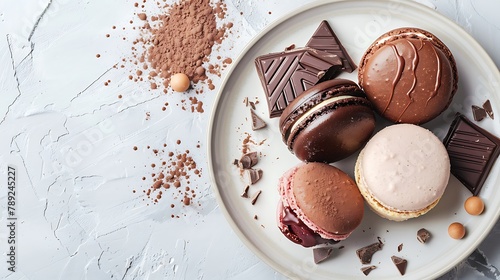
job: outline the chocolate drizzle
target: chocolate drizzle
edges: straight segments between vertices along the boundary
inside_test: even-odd
[[[404,57],[398,52],[397,48],[394,44],[390,44],[390,46],[394,53],[396,57],[397,63],[397,68],[396,75],[393,80],[392,83],[392,88],[390,96],[386,106],[383,111],[383,113],[385,113],[389,107],[390,103],[391,103],[395,93],[395,89],[398,82],[399,82],[402,75],[404,69],[405,63]]]
[[[426,106],[430,100],[436,96],[441,85],[441,68],[442,68],[441,64],[441,60],[435,48],[431,48],[434,52],[436,59],[436,64],[437,62],[436,69],[437,69],[436,76],[436,82],[435,82],[433,94],[427,99]]]
[[[415,46],[411,41],[407,41],[411,48],[413,52],[413,57],[411,67],[411,74],[413,78],[412,86],[410,88],[407,92],[406,95],[409,99],[408,103],[402,111],[398,117],[398,119],[401,119],[402,115],[407,111],[408,107],[412,104],[413,100],[411,94],[414,90],[417,83],[416,68],[418,66],[419,58],[418,51]],[[423,42],[420,40],[421,45],[419,49],[420,50],[423,46]]]

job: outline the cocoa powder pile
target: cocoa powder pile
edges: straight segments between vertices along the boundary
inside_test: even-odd
[[[166,94],[170,79],[173,74],[180,73],[185,73],[194,84],[200,81],[206,81],[210,90],[214,88],[212,81],[208,79],[207,72],[220,76],[220,70],[232,62],[230,58],[223,59],[218,57],[219,63],[210,64],[210,55],[215,44],[221,44],[226,35],[226,31],[234,25],[230,23],[226,23],[217,28],[217,19],[223,19],[227,8],[223,2],[219,1],[212,6],[210,0],[184,0],[169,6],[160,7],[166,11],[162,14],[148,17],[144,12],[137,13],[138,18],[146,23],[141,27],[142,33],[141,37],[134,41],[134,45],[142,45],[134,49],[135,62],[140,68],[131,76],[135,81],[144,79],[145,75],[150,82],[151,89],[157,89],[161,83]]]

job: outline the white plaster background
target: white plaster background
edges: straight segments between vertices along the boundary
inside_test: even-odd
[[[146,84],[134,83],[127,78],[130,69],[112,69],[113,65],[130,54],[131,41],[139,35],[128,22],[134,18],[134,1],[104,0],[97,1],[43,0],[20,1],[6,0],[0,2],[0,181],[0,227],[6,225],[7,192],[5,186],[7,165],[15,165],[18,171],[17,214],[18,263],[16,273],[7,272],[6,254],[7,250],[6,231],[0,229],[0,279],[285,279],[255,256],[239,240],[226,222],[210,189],[205,152],[206,129],[215,91],[205,90],[205,94],[195,96],[204,102],[205,113],[191,113],[171,104],[165,112],[160,109],[163,103],[177,104],[187,96],[151,92]],[[147,206],[139,192],[148,186],[139,178],[151,173],[152,154],[145,146],[160,148],[163,142],[174,148],[176,139],[182,140],[179,150],[189,149],[202,170],[203,176],[191,183],[198,186],[198,205],[171,210],[167,195],[158,205]],[[224,22],[234,21],[235,26],[213,56],[236,57],[248,41],[267,24],[310,0],[227,0],[228,14]],[[500,1],[429,1],[420,1],[458,23],[482,45],[498,66],[500,62],[500,32]],[[500,236],[500,224],[497,223],[492,232],[472,256],[447,274],[442,279],[500,279],[500,248],[497,243]],[[211,76],[217,89],[221,78]],[[170,219],[172,214],[184,214],[178,219]],[[103,86],[106,80],[111,80],[110,86]],[[132,151],[133,146],[140,147],[139,151]],[[155,9],[151,2],[147,9]],[[201,148],[194,148],[200,142]]]

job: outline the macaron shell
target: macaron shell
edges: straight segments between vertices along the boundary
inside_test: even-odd
[[[436,206],[440,199],[438,199],[425,208],[417,211],[407,211],[397,210],[393,208],[385,206],[370,193],[365,184],[364,180],[361,179],[363,175],[363,171],[360,167],[360,163],[362,162],[363,150],[360,154],[355,166],[355,179],[360,192],[364,198],[371,210],[381,217],[394,221],[398,222],[403,221],[421,216],[425,214]]]
[[[370,139],[358,157],[355,170],[357,184],[361,192],[372,207],[385,209],[382,213],[388,210],[396,216],[402,215],[405,219],[421,215],[434,207],[442,196],[448,183],[450,172],[450,161],[445,147],[435,135],[427,129],[412,124],[399,124],[384,128]]]
[[[383,35],[370,46],[361,60],[358,76],[361,86],[379,114],[391,121],[398,123],[422,124],[434,119],[448,107],[456,91],[458,84],[458,76],[455,61],[452,54],[443,42],[427,31],[415,28],[400,28],[389,32]]]
[[[353,98],[345,100],[329,106],[311,115],[296,128],[291,134],[287,143],[295,155],[302,161],[315,162],[334,162],[346,158],[361,148],[369,139],[375,127],[375,119],[374,114],[370,106],[361,100]]]
[[[336,167],[321,163],[309,163],[304,165],[296,171],[291,185],[293,196],[290,205],[296,214],[304,223],[312,228],[318,228],[328,234],[340,235],[344,239],[360,224],[364,214],[364,201],[354,181],[345,173]]]

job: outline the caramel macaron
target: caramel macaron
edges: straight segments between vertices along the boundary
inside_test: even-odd
[[[343,79],[334,79],[317,84],[300,95],[286,107],[280,118],[279,125],[283,140],[291,152],[301,160],[307,162],[320,162],[331,163],[346,158],[361,148],[369,139],[375,129],[375,117],[370,103],[365,97],[363,92],[355,82]]]
[[[396,123],[423,124],[433,119],[442,113],[449,105],[457,90],[458,82],[457,67],[452,53],[444,43],[430,32],[417,28],[410,27],[394,29],[382,35],[367,49],[360,62],[358,74],[359,83],[377,112],[385,118]]]

